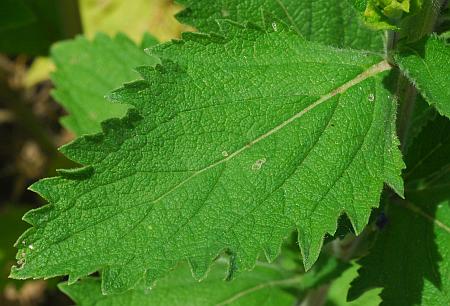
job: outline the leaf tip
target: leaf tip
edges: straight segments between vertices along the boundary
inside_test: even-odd
[[[93,167],[89,165],[84,167],[65,169],[58,169],[56,170],[59,175],[64,178],[68,179],[77,180],[81,180],[86,179],[92,176],[95,172]]]
[[[210,269],[210,262],[204,258],[194,258],[192,257],[188,259],[189,267],[190,265],[192,275],[195,279],[199,281],[199,282],[205,279]]]

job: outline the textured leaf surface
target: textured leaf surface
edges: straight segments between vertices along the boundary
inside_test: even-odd
[[[450,64],[450,46],[443,40],[435,36],[431,36],[427,40],[423,40],[410,47],[405,47],[405,50],[396,56],[395,59],[403,72],[417,87],[428,103],[435,106],[440,113],[450,118]]]
[[[114,98],[134,106],[125,119],[108,120],[103,124],[104,134],[82,137],[62,149],[68,157],[86,166],[78,170],[62,171],[60,177],[40,181],[31,188],[50,201],[50,205],[28,213],[24,218],[34,226],[19,239],[34,244],[34,250],[19,249],[24,264],[15,268],[11,273],[16,278],[41,277],[69,274],[70,281],[102,268],[105,292],[116,292],[132,287],[144,276],[149,285],[182,260],[188,259],[196,278],[204,277],[212,259],[225,250],[232,255],[231,273],[252,268],[259,253],[264,250],[269,259],[277,257],[282,239],[296,226],[305,265],[309,269],[317,258],[326,232],[334,233],[339,214],[346,212],[358,233],[366,224],[372,207],[377,206],[384,181],[402,193],[402,183],[399,174],[403,166],[394,129],[396,107],[387,90],[382,87],[382,79],[390,67],[377,55],[356,51],[345,51],[307,42],[291,32],[268,32],[228,25],[229,38],[187,33],[184,41],[170,43],[152,50],[163,60],[163,66],[140,68],[143,80],[128,85],[113,94]]]
[[[140,75],[134,70],[137,66],[148,65],[155,65],[160,61],[155,57],[144,53],[144,47],[138,46],[121,33],[112,39],[104,34],[98,34],[93,41],[89,41],[83,37],[79,37],[73,40],[57,44],[52,50],[52,58],[58,70],[51,76],[56,88],[53,93],[58,102],[62,104],[70,114],[62,119],[63,125],[77,135],[90,134],[101,132],[100,122],[110,118],[123,117],[126,113],[128,106],[121,104],[112,104],[105,99],[105,95],[118,88],[124,83],[138,79]]]
[[[220,306],[231,305],[254,306],[266,305],[281,306],[292,306],[296,298],[285,291],[282,287],[297,286],[300,282],[300,278],[267,265],[257,265],[252,272],[243,273],[239,278],[231,282],[225,282],[226,266],[222,263],[216,263],[210,272],[207,278],[200,283],[192,278],[188,265],[184,264],[177,268],[166,277],[160,280],[155,288],[149,289],[142,286],[133,290],[117,295],[102,295],[101,288],[101,281],[93,278],[84,279],[72,285],[61,284],[60,288],[74,300],[78,306],[165,306],[186,306],[211,305]]]
[[[408,200],[389,204],[386,214],[389,222],[385,230],[380,232],[376,242],[369,255],[359,262],[362,266],[357,280],[353,283],[349,294],[350,298],[355,298],[369,288],[378,287],[384,288],[381,295],[383,301],[381,305],[401,306],[405,305],[421,305],[434,306],[450,304],[450,174],[450,122],[442,117],[428,124],[409,151],[409,155],[407,159],[408,171],[405,176],[409,182],[406,196]],[[399,254],[408,254],[400,257]]]
[[[370,0],[349,0],[349,1],[354,7],[358,12],[363,13],[366,9],[367,5]]]
[[[281,21],[290,26],[301,36],[309,40],[339,47],[379,51],[383,50],[383,43],[382,34],[365,28],[359,21],[357,14],[347,0],[343,1],[313,0],[229,0],[219,1],[197,0],[183,0],[182,2],[187,8],[176,16],[181,21],[194,26],[202,31],[219,31],[218,19],[230,19],[241,23],[250,21],[265,27],[277,27],[277,22]]]

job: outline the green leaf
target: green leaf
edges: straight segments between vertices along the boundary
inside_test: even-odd
[[[353,284],[348,296],[353,299],[369,288],[384,287],[381,296],[383,301],[381,305],[404,306],[417,305],[438,306],[450,304],[450,285],[448,281],[450,277],[450,213],[449,200],[439,203],[426,202],[422,203],[414,203],[406,202],[400,206],[396,204],[390,205],[387,214],[389,224],[385,230],[380,233],[376,243],[368,256],[360,261],[362,267],[359,272],[359,277]]]
[[[134,290],[128,291],[118,295],[103,295],[101,291],[101,280],[92,278],[84,279],[72,285],[65,283],[59,285],[60,289],[67,294],[80,306],[113,306],[136,305],[143,306],[150,305],[166,306],[229,305],[243,305],[248,306],[271,305],[289,306],[294,304],[295,297],[282,289],[286,287],[294,287],[300,285],[300,277],[290,274],[275,267],[264,264],[258,264],[252,272],[243,273],[238,279],[230,282],[223,282],[226,275],[226,266],[222,261],[214,265],[207,278],[201,282],[194,280],[187,264],[182,264],[166,277],[160,280],[156,286],[150,290],[141,285]]]
[[[316,288],[322,285],[328,284],[335,280],[336,278],[340,277],[343,272],[349,268],[349,264],[331,256],[326,256],[323,252],[317,262],[313,267],[313,268],[306,273],[302,275],[301,283],[300,286],[306,293],[308,289]]]
[[[393,30],[398,32],[397,37],[400,41],[409,43],[417,41],[434,30],[437,18],[439,14],[440,6],[439,1],[433,0],[351,0],[354,6],[361,14],[366,25],[371,28],[378,30]]]
[[[366,8],[368,3],[371,0],[348,0],[354,7],[358,12],[362,13],[364,12]]]
[[[411,46],[405,46],[402,52],[394,56],[395,60],[404,74],[411,80],[429,104],[435,106],[438,111],[443,115],[450,117],[450,87],[448,86],[450,78],[450,65],[448,64],[450,60],[450,46],[443,40],[435,36],[431,36]]]
[[[327,303],[326,301],[325,306],[378,306],[381,301],[380,297],[378,296],[381,291],[380,289],[373,289],[366,292],[361,296],[357,299],[349,303],[346,298],[347,293],[350,287],[350,284],[358,275],[357,271],[359,266],[354,264],[338,278],[332,282],[328,292]]]
[[[369,255],[360,261],[362,267],[359,272],[359,277],[352,285],[348,296],[352,299],[358,296],[368,289],[375,287],[383,288],[381,295],[383,301],[382,305],[402,306],[417,305],[437,306],[450,304],[450,230],[450,123],[448,119],[439,117],[424,128],[409,151],[407,159],[408,171],[404,176],[408,181],[406,197],[407,200],[389,203],[386,213],[388,224],[386,228],[380,232],[376,242]]]
[[[395,21],[400,19],[404,13],[408,13],[410,10],[410,0],[369,0],[367,2],[367,6],[364,12],[364,19],[367,25],[377,30],[394,30],[398,29]]]
[[[181,260],[188,259],[196,279],[204,277],[213,258],[225,250],[232,256],[231,273],[251,269],[262,250],[271,261],[278,255],[282,239],[297,227],[305,266],[308,270],[318,258],[325,233],[334,233],[338,217],[345,211],[358,234],[366,225],[372,208],[378,205],[380,193],[384,181],[402,194],[400,173],[403,166],[395,133],[396,104],[381,82],[391,67],[378,55],[359,51],[346,51],[308,42],[289,31],[267,32],[251,27],[246,29],[224,22],[229,37],[189,33],[182,40],[151,49],[162,61],[162,66],[139,68],[143,80],[126,85],[111,96],[134,107],[123,120],[111,119],[102,124],[103,134],[82,137],[61,149],[70,159],[93,168],[82,175],[44,179],[31,187],[49,201],[50,205],[28,213],[24,219],[34,226],[20,238],[34,244],[34,251],[25,250],[25,263],[11,271],[15,278],[44,277],[68,274],[70,282],[99,269],[103,270],[103,287],[106,293],[119,292],[132,287],[144,277],[148,285],[164,275]]]
[[[450,170],[450,121],[444,117],[439,116],[424,127],[411,148],[406,158],[407,163],[409,166],[405,171],[404,176],[410,188],[418,188],[422,189],[434,185],[437,180],[441,180]]]
[[[302,275],[285,270],[276,264],[269,265],[259,261],[252,272],[242,273],[239,278],[230,282],[223,282],[227,271],[224,258],[218,259],[213,266],[206,279],[200,282],[194,280],[187,264],[181,264],[167,276],[158,281],[153,287],[149,288],[142,284],[136,288],[120,294],[108,295],[103,295],[101,289],[101,280],[96,278],[86,278],[71,285],[64,283],[59,285],[60,289],[74,300],[79,306],[134,305],[172,305],[243,305],[247,306],[256,305],[293,305],[295,300],[302,299],[308,290],[330,282],[341,275],[349,266],[349,264],[341,262],[335,258],[326,256],[321,256],[319,265],[315,265],[313,269]],[[288,294],[288,292],[295,290],[295,296]]]
[[[92,42],[83,37],[79,37],[74,40],[59,43],[52,48],[52,58],[57,68],[56,72],[51,76],[56,88],[53,95],[57,101],[63,105],[70,115],[62,119],[62,124],[77,135],[90,134],[101,132],[100,122],[110,118],[123,117],[129,107],[123,104],[112,104],[105,99],[105,95],[118,88],[124,83],[138,79],[139,75],[133,68],[144,65],[154,66],[160,61],[154,56],[145,54],[144,47],[136,46],[127,36],[120,34],[112,38],[99,33]],[[144,41],[147,47],[154,46],[155,42],[146,37]]]
[[[383,51],[383,39],[382,34],[366,29],[360,22],[356,12],[347,1],[311,0],[231,0],[218,1],[198,0],[183,0],[182,2],[187,8],[176,16],[180,21],[194,26],[201,31],[219,31],[218,19],[229,19],[241,23],[252,22],[266,28],[277,27],[279,22],[287,24],[301,36],[309,40],[339,47]]]
[[[154,36],[147,32],[146,31],[143,35],[140,45],[140,46],[142,49],[146,49],[156,45],[160,42],[154,37]]]
[[[411,6],[410,13],[405,18],[401,20],[400,27],[401,27],[400,38],[403,42],[409,42],[407,43],[415,42],[421,39],[425,36],[434,31],[436,24],[436,20],[439,15],[440,11],[440,5],[442,2],[435,0],[416,0],[411,2]]]

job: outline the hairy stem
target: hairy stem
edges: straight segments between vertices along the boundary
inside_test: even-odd
[[[403,75],[399,75],[396,95],[398,99],[400,104],[399,115],[397,123],[397,132],[401,145],[401,150],[404,156],[407,152],[408,138],[415,107],[417,95],[417,91],[413,84],[411,84],[407,78]]]
[[[385,43],[384,47],[385,55],[386,60],[391,64],[395,63],[394,62],[392,56],[392,50],[393,50],[397,40],[398,39],[397,34],[396,32],[392,31],[385,31]]]
[[[69,38],[74,37],[78,34],[83,33],[79,5],[77,0],[66,0],[64,1],[60,1],[56,2],[58,13],[59,11],[59,16],[61,20],[60,25],[61,23],[61,30],[65,37]]]
[[[328,292],[330,287],[330,284],[326,284],[322,286],[321,286],[310,291],[300,305],[301,306],[318,306],[326,304]]]

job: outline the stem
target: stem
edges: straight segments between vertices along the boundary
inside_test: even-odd
[[[386,39],[385,42],[385,47],[384,49],[385,53],[385,57],[387,61],[391,64],[395,63],[394,62],[392,56],[392,50],[394,50],[395,45],[398,38],[397,33],[394,31],[386,31],[385,34]]]
[[[417,94],[415,87],[409,81],[406,77],[399,73],[395,96],[397,97],[399,104],[399,116],[397,120],[397,132],[401,145],[401,150],[404,156],[406,153],[409,131],[411,124],[411,120],[413,116]],[[386,31],[385,54],[387,61],[391,63],[395,63],[392,57],[393,52],[396,48],[399,37],[396,32],[390,30]]]
[[[397,129],[403,155],[406,155],[409,142],[409,133],[413,116],[418,92],[414,85],[403,75],[399,75],[397,85],[396,96],[399,100],[400,108],[397,124]],[[433,4],[429,7],[425,8],[426,12],[426,16],[423,16],[424,20],[420,33],[427,34],[432,32],[439,16],[440,9],[444,4],[446,0],[441,0]],[[391,31],[388,31],[387,37],[388,37],[386,44],[386,55],[388,60],[390,60],[393,50],[395,50],[397,41],[396,42],[397,35]]]
[[[63,1],[56,1],[57,9],[59,12],[60,21],[61,27],[61,31],[64,37],[69,38],[75,37],[78,33],[79,34],[83,32],[81,19],[79,7],[78,0],[67,0]]]
[[[323,305],[326,303],[330,286],[330,284],[326,284],[322,286],[321,286],[310,291],[300,305],[301,306],[318,306]]]
[[[417,91],[413,84],[411,84],[407,78],[403,75],[399,75],[399,77],[396,95],[398,97],[400,104],[400,109],[399,113],[400,115],[397,122],[397,132],[401,145],[401,150],[404,156],[406,155],[408,146],[409,134],[410,129],[415,107],[417,95]]]

